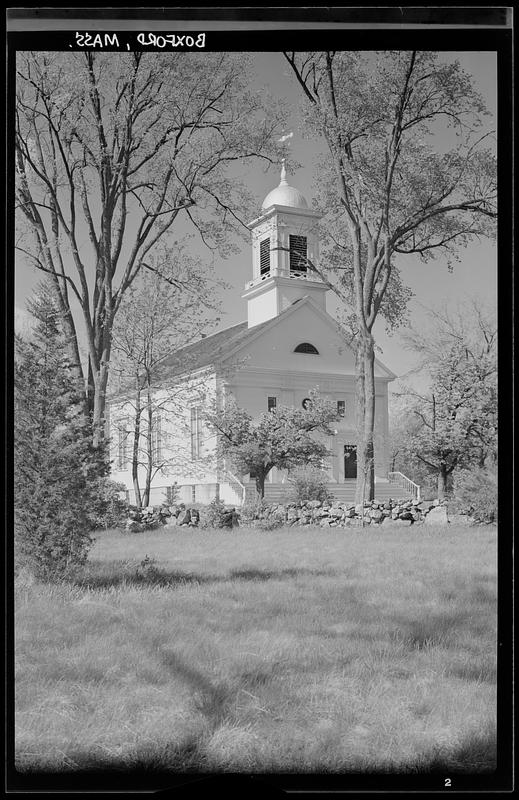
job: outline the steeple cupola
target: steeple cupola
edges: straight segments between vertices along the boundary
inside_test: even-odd
[[[299,190],[289,185],[286,178],[286,170],[283,158],[279,186],[274,189],[267,195],[262,204],[262,210],[265,210],[274,205],[280,205],[295,208],[308,208],[308,204],[305,198]]]
[[[302,193],[288,183],[283,159],[279,185],[268,194],[263,202],[260,216],[247,225],[252,232],[252,251],[253,271],[252,280],[246,284],[244,296],[248,303],[248,327],[252,327],[278,315],[295,301],[309,295],[324,309],[327,288],[311,269],[311,264],[318,265],[319,253],[318,224],[321,214],[308,208],[308,204]]]

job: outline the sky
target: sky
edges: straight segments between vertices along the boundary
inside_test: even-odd
[[[453,310],[468,297],[479,297],[495,307],[497,303],[497,259],[495,243],[483,239],[460,252],[460,261],[450,273],[446,261],[440,257],[426,265],[414,256],[403,257],[398,261],[404,283],[411,288],[415,296],[410,304],[410,323],[419,327],[425,316],[424,306],[438,307],[445,304]],[[223,295],[223,306],[226,313],[222,321],[222,327],[242,321],[245,317],[245,302],[241,299],[244,283],[251,278],[252,263],[250,249],[245,247],[240,255],[221,263],[221,275],[232,287]],[[295,134],[289,142],[293,158],[303,166],[288,178],[289,183],[301,191],[311,206],[315,193],[315,158],[320,149],[315,143],[302,138],[298,115],[296,110],[287,129]],[[465,70],[473,76],[474,84],[483,96],[490,114],[496,119],[496,101],[497,71],[495,54],[490,52],[444,54],[440,57],[446,60],[459,59]],[[263,83],[297,108],[299,91],[289,67],[280,53],[259,54],[254,61],[257,66],[256,83]],[[403,349],[401,336],[397,333],[387,336],[382,320],[375,325],[375,336],[379,349],[378,358],[400,377],[412,369],[416,361],[415,355]],[[266,194],[279,183],[279,172],[274,168],[265,174],[258,170],[251,175],[249,187],[258,196],[258,210]],[[328,292],[326,309],[333,314],[338,304]]]
[[[398,262],[404,282],[415,293],[409,307],[411,324],[418,326],[424,323],[425,307],[437,307],[445,304],[452,310],[468,297],[481,298],[493,306],[497,301],[497,266],[496,247],[493,242],[483,240],[472,244],[459,253],[460,261],[454,265],[454,270],[449,272],[446,261],[440,257],[426,265],[414,256],[401,257]],[[322,143],[303,138],[298,109],[300,90],[281,53],[258,53],[252,55],[251,86],[260,92],[265,85],[273,95],[283,99],[290,114],[286,131],[294,132],[290,144],[291,157],[302,165],[287,180],[302,192],[311,207],[316,191],[316,156],[323,151]],[[215,275],[226,282],[227,287],[221,294],[223,312],[218,328],[227,327],[246,319],[246,303],[241,297],[245,283],[252,278],[252,265],[250,244],[239,241],[240,252],[226,259],[217,258],[214,265]],[[440,58],[447,60],[458,58],[466,71],[471,74],[476,87],[481,93],[495,121],[497,74],[495,53],[489,52],[471,53],[443,53]],[[405,376],[415,363],[415,356],[403,348],[401,336],[397,331],[388,337],[382,321],[375,325],[375,336],[379,349],[378,358],[398,376]],[[23,259],[19,259],[16,268],[15,295],[17,324],[22,327],[26,318],[25,302],[41,275]],[[247,186],[257,199],[258,212],[267,193],[279,184],[279,168],[272,168],[266,173],[262,167],[257,166],[241,173]],[[329,312],[334,314],[338,302],[328,293],[327,305]],[[394,381],[393,388],[398,388],[398,382]]]

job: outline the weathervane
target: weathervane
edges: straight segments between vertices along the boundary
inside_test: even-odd
[[[281,161],[282,167],[281,165],[280,185],[287,184],[286,175],[286,157],[283,157]],[[290,145],[290,139],[294,136],[293,132],[289,132],[288,134],[284,135],[278,139],[278,143],[283,143],[287,141],[287,149]]]

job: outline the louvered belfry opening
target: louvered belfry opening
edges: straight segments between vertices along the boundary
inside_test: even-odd
[[[270,237],[261,241],[260,246],[260,275],[265,275],[270,273]]]
[[[290,272],[307,272],[307,237],[299,235],[289,235],[290,265]]]

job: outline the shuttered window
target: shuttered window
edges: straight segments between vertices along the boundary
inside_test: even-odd
[[[155,414],[152,421],[151,444],[152,450],[153,464],[156,466],[160,464],[163,460],[162,449],[162,422],[160,414]]]
[[[307,268],[307,237],[298,235],[290,235],[289,238],[290,262],[290,271],[301,271],[306,272]]]
[[[128,432],[129,418],[121,418],[117,424],[117,465],[119,470],[126,470],[128,465],[128,438],[129,434]]]
[[[201,429],[200,408],[191,408],[191,456],[192,460],[200,458],[201,452]]]
[[[270,237],[260,242],[260,275],[268,274],[270,271]]]

